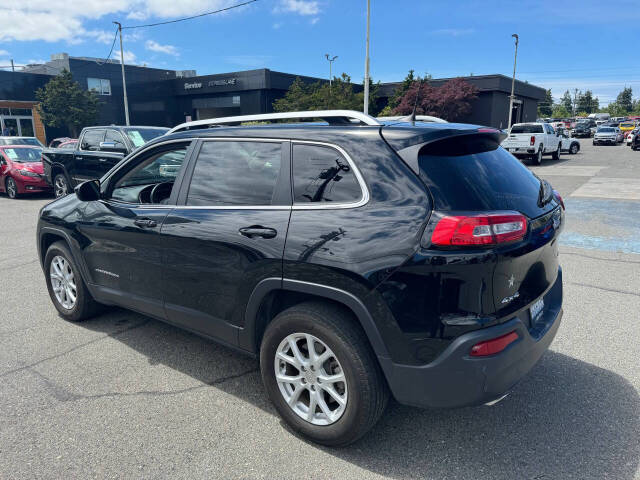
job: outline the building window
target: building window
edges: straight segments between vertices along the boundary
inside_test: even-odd
[[[239,95],[237,96],[233,96],[232,99],[232,104],[235,105],[240,105],[240,97]]]
[[[95,92],[100,95],[111,95],[111,90],[110,81],[109,79],[87,78],[88,85],[88,89]]]

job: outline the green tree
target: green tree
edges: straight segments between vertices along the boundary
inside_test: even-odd
[[[553,107],[553,99],[551,89],[545,90],[545,97],[538,105],[538,117],[550,117],[552,113]]]
[[[296,77],[284,96],[273,103],[274,112],[302,111],[309,110],[317,110],[325,107],[318,107],[314,108],[312,96],[319,87],[319,82],[317,82],[310,84],[305,83],[300,77]]]
[[[633,108],[632,97],[632,87],[625,87],[618,95],[615,103],[621,107],[624,111],[626,113],[630,112]]]
[[[381,116],[389,116],[393,115],[393,110],[396,109],[402,99],[407,91],[412,85],[414,81],[419,80],[419,77],[414,76],[414,71],[412,68],[402,82],[394,91],[392,95],[389,99],[387,104],[380,113]]]
[[[587,112],[588,114],[597,112],[599,108],[599,100],[596,96],[595,99],[591,90],[587,90],[583,93],[579,91],[577,98],[577,110],[583,112]]]
[[[570,113],[564,105],[565,104],[559,104],[554,107],[552,113],[552,117],[555,118],[563,118],[570,117]]]
[[[43,87],[36,91],[36,97],[39,102],[37,108],[44,124],[51,127],[66,127],[72,136],[77,137],[82,127],[95,124],[98,115],[99,99],[95,92],[83,90],[77,82],[73,81],[71,73],[65,69],[58,76],[54,77]]]
[[[618,116],[622,116],[627,115],[628,111],[625,106],[622,105],[616,102],[611,102],[606,108],[605,110],[613,117]]]
[[[561,99],[560,104],[569,112],[573,111],[573,100],[569,91],[570,90],[566,90]]]

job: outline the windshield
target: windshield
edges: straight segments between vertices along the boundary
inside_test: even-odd
[[[5,137],[0,144],[9,145],[29,145],[38,146],[38,147],[42,146],[38,140],[34,137]]]
[[[170,129],[162,128],[132,128],[124,130],[127,135],[134,145],[137,148],[143,145],[149,141],[153,139],[166,133]]]
[[[4,148],[3,150],[6,156],[14,162],[24,163],[27,162],[37,162],[41,161],[41,156],[42,148]]]
[[[598,129],[598,133],[612,133],[615,131],[614,128],[608,127],[602,127]]]
[[[514,134],[525,133],[529,134],[530,133],[543,133],[542,124],[518,124],[513,126],[510,133]]]

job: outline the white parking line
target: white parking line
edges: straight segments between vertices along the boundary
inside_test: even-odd
[[[592,178],[573,192],[570,197],[592,197],[613,199],[636,200],[640,200],[640,179],[634,178],[611,178],[599,177],[597,178]]]
[[[603,169],[608,167],[605,166],[579,166],[552,166],[530,167],[530,170],[540,176],[571,176],[594,177]]]

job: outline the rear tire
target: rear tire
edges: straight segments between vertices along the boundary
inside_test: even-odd
[[[17,185],[14,179],[10,177],[8,177],[5,182],[5,190],[7,194],[7,196],[11,199],[15,199],[19,196],[18,195]]]
[[[92,317],[100,311],[101,305],[93,299],[87,288],[68,248],[64,242],[60,241],[52,244],[47,251],[44,263],[45,276],[48,290],[51,300],[61,316],[68,321],[79,322]]]
[[[385,409],[389,398],[388,388],[379,365],[362,329],[346,311],[331,304],[319,302],[306,302],[292,307],[282,312],[268,325],[261,344],[260,359],[262,378],[268,395],[281,416],[292,429],[313,441],[327,446],[344,446],[355,442],[374,426]],[[332,354],[325,363],[315,365],[310,359],[323,355],[327,352]],[[290,342],[295,345],[302,360],[297,368],[293,361],[295,354]],[[345,382],[329,383],[326,374],[337,379],[340,371]],[[328,372],[326,367],[333,358],[339,369]],[[329,394],[327,388],[342,395],[343,403],[337,401],[335,396]],[[282,378],[298,379],[293,384]],[[314,355],[309,350],[309,344],[313,345]],[[323,413],[328,409],[330,415]],[[337,407],[332,412],[331,406]]]
[[[541,145],[536,155],[532,157],[532,163],[535,165],[541,165],[542,163],[543,150],[543,146]]]

